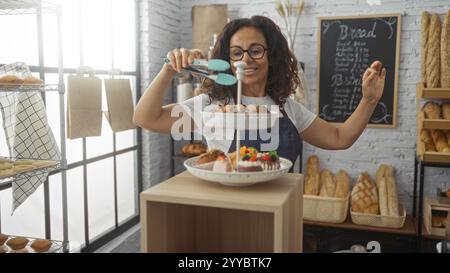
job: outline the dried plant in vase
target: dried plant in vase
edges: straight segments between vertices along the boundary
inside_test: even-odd
[[[281,1],[277,0],[275,3],[277,12],[282,18],[285,25],[287,35],[288,45],[292,52],[294,52],[296,38],[298,27],[300,16],[303,12],[304,8],[304,0],[298,0],[294,3],[296,1],[287,0]]]
[[[292,53],[295,55],[295,49],[296,39],[300,18],[300,17],[304,10],[305,4],[304,0],[296,0],[298,1],[290,0],[282,0],[284,1],[277,0],[275,3],[275,8],[278,13],[281,17],[283,21],[285,26],[288,45]],[[296,101],[303,104],[305,107],[308,104],[307,93],[308,88],[307,87],[306,81],[302,67],[299,64],[299,72],[300,84],[295,91],[292,97]]]

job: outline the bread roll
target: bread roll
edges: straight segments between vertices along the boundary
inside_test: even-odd
[[[321,172],[320,177],[321,186],[320,191],[320,196],[327,197],[334,197],[335,192],[336,188],[336,185],[332,172],[326,169]]]
[[[441,50],[440,52],[441,34],[441,24],[439,16],[440,15],[434,14],[431,17],[428,38],[426,58],[426,78],[427,82],[426,86],[429,88],[436,88],[440,87],[440,58]]]
[[[441,109],[442,117],[447,120],[450,120],[450,103],[443,103],[441,107]]]
[[[450,9],[445,16],[445,18],[442,26],[441,37],[441,87],[444,88],[450,88]]]
[[[420,139],[425,145],[425,150],[427,151],[436,152],[436,148],[435,147],[434,142],[429,131],[430,130],[422,129],[421,130],[420,135]]]
[[[352,211],[357,212],[371,214],[379,214],[379,204],[377,190],[375,185],[370,178],[369,173],[365,172],[360,174],[351,194],[351,203]]]
[[[319,172],[320,168],[318,156],[314,155],[309,157],[307,161],[306,174],[304,193],[308,195],[318,195],[319,193],[320,181],[320,174]]]
[[[421,71],[422,81],[425,85],[427,83],[426,74],[426,63],[427,49],[428,39],[430,20],[430,16],[428,12],[424,11],[423,13],[422,11],[421,24],[422,39],[421,48]]]
[[[388,215],[391,216],[400,216],[399,213],[399,206],[397,185],[396,181],[394,177],[387,177],[386,181],[388,200]]]
[[[447,139],[445,135],[442,131],[438,130],[431,130],[431,134],[437,151],[439,152],[448,153],[450,152],[450,147],[448,143]]]
[[[425,118],[430,119],[440,119],[441,117],[441,108],[439,104],[429,101],[431,102],[427,102],[424,106],[423,109],[425,116]]]
[[[23,80],[18,77],[14,75],[6,75],[0,78],[0,84],[22,84],[23,82]]]
[[[341,170],[336,174],[335,178],[336,186],[336,190],[334,196],[334,197],[339,198],[346,198],[349,192],[350,184],[350,177],[346,171],[342,170]]]

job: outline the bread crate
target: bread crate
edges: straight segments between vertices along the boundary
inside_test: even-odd
[[[304,205],[303,206],[303,218],[306,220],[322,222],[333,223],[341,223],[345,222],[348,212],[350,192],[346,198],[342,198],[326,197],[310,195],[304,195],[303,198]]]
[[[446,204],[439,203],[436,198],[432,198],[426,197],[424,200],[424,212],[423,217],[424,217],[423,221],[426,231],[431,235],[441,236],[445,236],[446,234],[445,222],[441,222],[442,225],[438,226],[432,222],[436,222],[432,218],[441,218],[445,221],[450,210],[450,205]]]
[[[384,216],[377,214],[368,214],[355,212],[351,210],[350,211],[352,221],[354,224],[361,225],[377,227],[392,228],[396,228],[398,229],[403,227],[405,223],[406,217],[406,211],[404,207],[399,203],[400,216]]]

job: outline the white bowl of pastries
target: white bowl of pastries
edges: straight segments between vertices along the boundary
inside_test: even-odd
[[[253,148],[241,147],[239,163],[236,166],[236,153],[226,154],[219,150],[211,150],[197,157],[187,159],[183,164],[191,174],[201,179],[213,182],[217,182],[229,186],[248,186],[257,183],[265,182],[273,180],[289,172],[293,164],[290,160],[278,156],[276,152],[259,152]]]
[[[266,108],[266,106],[258,105],[209,105],[201,113],[203,122],[205,127],[225,128],[229,129],[254,130],[272,128],[280,116],[279,110]]]

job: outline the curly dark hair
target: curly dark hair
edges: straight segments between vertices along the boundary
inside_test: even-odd
[[[295,91],[300,82],[298,75],[298,62],[296,58],[290,50],[286,39],[283,35],[279,27],[269,18],[262,16],[254,16],[250,18],[237,19],[229,22],[218,36],[217,41],[212,51],[211,58],[216,59],[221,59],[230,62],[229,52],[230,48],[230,41],[233,35],[240,29],[244,27],[254,27],[262,32],[266,40],[268,48],[268,57],[269,65],[268,78],[266,88],[266,92],[274,101],[278,105],[282,108],[287,98]],[[232,97],[236,102],[237,90],[237,85],[229,87],[218,85],[210,80],[205,80],[203,86],[207,91],[210,101],[215,100],[221,101],[225,104],[229,104]],[[230,69],[227,73],[232,73]]]

